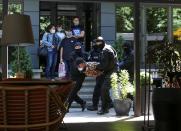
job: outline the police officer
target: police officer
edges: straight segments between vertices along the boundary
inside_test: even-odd
[[[110,96],[109,91],[111,88],[111,75],[115,72],[117,71],[117,54],[115,50],[114,50],[112,46],[106,44],[102,37],[98,37],[96,40],[96,47],[100,52],[100,64],[98,64],[96,68],[101,71],[103,71],[102,77],[101,80],[102,80],[101,85],[100,92],[102,104],[101,106],[101,110],[97,112],[97,114],[102,115],[109,112],[110,102]]]
[[[75,86],[72,91],[68,100],[69,104],[69,108],[74,100],[75,101],[79,104],[81,105],[82,111],[84,111],[86,107],[86,102],[83,100],[78,96],[78,92],[79,92],[82,86],[82,82],[83,84],[85,77],[85,73],[84,75],[83,71],[85,67],[79,67],[79,64],[84,63],[84,61],[87,61],[88,57],[88,55],[82,51],[82,44],[80,42],[76,42],[74,47],[75,51],[71,54],[70,61],[70,71],[71,79],[76,82]]]
[[[87,109],[87,110],[91,111],[95,111],[98,110],[99,98],[100,100],[101,92],[101,86],[103,82],[104,78],[104,75],[99,75],[101,76],[97,76],[96,79],[96,84],[94,88],[92,100],[92,105],[88,106]],[[101,51],[97,48],[96,44],[96,40],[93,40],[92,46],[93,48],[94,49],[90,52],[90,56],[89,61],[100,62],[100,57]],[[112,101],[110,97],[109,96],[110,101],[109,99],[110,107],[112,107]]]
[[[119,69],[123,69],[128,70],[128,72],[130,76],[130,81],[133,82],[134,72],[134,67],[133,69],[134,62],[134,58],[133,51],[131,47],[130,43],[126,42],[123,44],[123,60],[119,62]]]

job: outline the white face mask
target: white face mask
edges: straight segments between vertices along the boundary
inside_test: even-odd
[[[57,31],[60,32],[62,31],[62,28],[57,28]]]
[[[72,36],[72,32],[68,32],[66,33],[67,37],[67,38],[71,38]]]
[[[52,32],[52,34],[56,32],[55,29],[51,29],[50,32],[51,34]]]
[[[80,72],[83,71],[83,68],[78,68],[78,69]]]

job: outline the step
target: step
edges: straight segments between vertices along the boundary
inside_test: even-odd
[[[92,94],[94,90],[93,88],[83,88],[78,92],[81,94],[85,93],[88,94]]]
[[[81,108],[81,106],[75,102],[73,102],[71,106],[71,108]],[[86,106],[88,106],[92,105],[92,101],[86,101]],[[100,107],[101,106],[101,102],[100,101],[98,106]]]
[[[82,87],[78,94],[83,100],[87,102],[87,105],[91,105],[92,103],[92,99],[94,88],[96,84],[96,79],[92,77],[86,77],[84,83],[83,82]],[[74,108],[80,108],[80,105],[75,102],[73,102],[71,107]]]
[[[87,81],[83,83],[82,86],[85,87],[83,86],[88,87],[94,87],[96,84],[97,83],[93,81],[87,82]]]

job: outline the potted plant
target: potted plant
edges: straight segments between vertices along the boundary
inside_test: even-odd
[[[150,104],[150,112],[148,113],[148,103],[149,95],[148,95],[149,93],[149,83],[150,85],[154,83],[153,82],[152,75],[150,73],[143,71],[144,72],[140,72],[140,78],[141,94],[141,112],[142,114],[146,113],[144,114],[152,114],[152,107],[151,105],[153,104]],[[150,98],[150,103],[152,103],[152,97],[151,95]],[[145,99],[145,90],[146,92],[146,102]],[[150,89],[151,90],[152,90],[152,86]],[[152,93],[150,94],[152,95]]]
[[[12,54],[13,58],[11,62],[12,74],[14,76],[17,78],[31,78],[32,76],[32,68],[30,55],[28,54],[25,48],[26,47],[20,47],[19,50],[19,67],[18,64],[18,49],[16,48]],[[22,73],[22,76],[18,76],[16,75],[20,75],[16,73],[19,71]]]
[[[181,116],[180,112],[181,102],[181,94],[180,83],[179,85],[180,80],[178,79],[181,75],[180,74],[180,62],[181,58],[180,53],[180,47],[181,46],[176,43],[171,43],[165,42],[167,43],[163,43],[150,47],[147,54],[148,60],[149,60],[149,64],[154,63],[156,63],[156,65],[159,69],[159,71],[162,76],[163,82],[164,80],[164,85],[160,88],[155,88],[153,91],[153,103],[153,110],[155,121],[155,131],[170,131],[174,129],[174,130],[179,131],[181,130]]]
[[[127,70],[121,70],[117,73],[112,74],[111,78],[112,94],[114,107],[116,114],[116,115],[120,116],[129,115],[129,113],[132,103],[131,99],[127,98],[128,93],[134,94],[134,90],[133,86],[129,80],[129,74]]]

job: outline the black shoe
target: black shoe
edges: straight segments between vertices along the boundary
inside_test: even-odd
[[[109,108],[110,109],[114,107],[113,103],[110,103]]]
[[[99,115],[103,115],[109,113],[109,110],[104,110],[102,109],[96,113]]]
[[[97,111],[99,109],[97,108],[99,107],[95,106],[91,105],[93,106],[89,106],[88,105],[87,110],[92,111]]]
[[[83,113],[86,107],[86,102],[85,100],[81,106],[82,110],[82,111]]]

